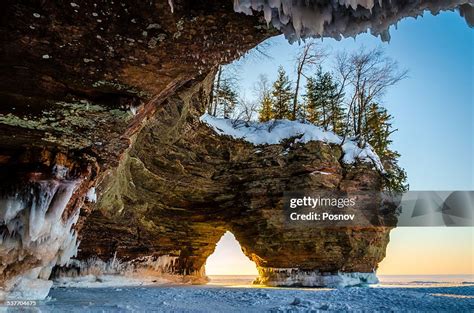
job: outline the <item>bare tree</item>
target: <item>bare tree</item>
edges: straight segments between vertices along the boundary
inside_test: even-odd
[[[263,74],[259,74],[257,80],[254,85],[254,93],[258,101],[261,102],[265,96],[269,96],[271,93],[271,88],[272,88],[271,84],[267,75]]]
[[[384,51],[380,47],[372,50],[368,50],[362,49],[351,54],[341,53],[336,57],[336,71],[339,77],[339,81],[340,95],[346,92],[346,100],[348,108],[348,121],[347,125],[351,125],[353,134],[363,139],[366,114],[369,105],[375,101],[379,100],[382,95],[387,91],[388,87],[393,86],[401,80],[407,77],[407,70],[399,70],[398,63],[385,55]]]
[[[221,111],[226,111],[226,101],[225,97],[230,91],[234,91],[238,88],[240,75],[240,64],[236,63],[225,65],[217,65],[217,71],[213,83],[211,87],[212,89],[209,98],[208,110],[208,114],[215,116],[220,115]]]
[[[250,61],[258,61],[264,59],[273,59],[273,58],[268,52],[268,51],[272,45],[272,41],[270,40],[266,40],[260,43],[252,49],[247,51],[242,56],[238,61],[244,63]]]
[[[305,74],[306,70],[307,70],[317,65],[320,65],[322,61],[326,56],[324,49],[314,41],[312,40],[305,43],[302,47],[297,55],[295,60],[296,72],[296,83],[293,102],[291,114],[291,119],[294,120],[296,119],[298,107],[298,100],[301,78],[303,76],[307,78]]]
[[[267,40],[262,42],[254,48],[245,53],[242,53],[239,59],[229,64],[223,65],[222,64],[218,65],[215,77],[211,87],[212,92],[209,95],[208,114],[215,116],[219,115],[219,110],[222,105],[222,100],[219,91],[223,86],[228,85],[238,88],[242,66],[247,62],[257,61],[263,58],[271,58],[267,51],[271,46],[271,41]]]
[[[236,112],[236,113],[233,118],[233,125],[234,127],[241,124],[247,124],[251,121],[255,119],[255,117],[258,113],[258,109],[259,105],[257,101],[254,101],[247,99],[244,94],[239,100],[238,105]]]

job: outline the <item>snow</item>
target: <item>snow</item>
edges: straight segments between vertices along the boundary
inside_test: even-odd
[[[57,287],[72,288],[94,288],[117,287],[146,286],[172,283],[172,280],[169,280],[162,277],[148,276],[150,277],[135,277],[116,275],[95,275],[89,274],[84,276],[70,277],[62,277],[55,280],[53,284]]]
[[[314,175],[316,174],[327,175],[331,175],[332,173],[321,171],[314,171],[310,174]]]
[[[86,196],[86,201],[95,203],[96,201],[97,203],[97,199],[96,188],[94,187],[92,187],[87,191]]]
[[[38,267],[31,270],[24,274],[20,276],[15,277],[15,279],[11,280],[6,283],[6,289],[11,291],[7,293],[0,292],[0,299],[13,300],[13,299],[30,300],[37,300],[46,298],[52,286],[53,282],[46,279],[38,278],[42,268]]]
[[[330,131],[326,131],[317,126],[296,121],[282,120],[275,120],[263,123],[255,122],[245,122],[228,119],[214,117],[206,113],[200,117],[200,120],[205,123],[220,135],[226,135],[236,139],[242,139],[257,146],[277,144],[286,139],[295,138],[294,143],[306,143],[312,141],[319,141],[331,144],[340,145],[344,154],[343,158],[343,162],[347,164],[353,164],[358,160],[372,164],[379,171],[384,172],[383,166],[380,159],[368,143],[363,149],[358,146],[357,142],[349,138],[344,141],[341,137]]]
[[[474,303],[474,285],[442,287],[434,285],[426,287],[408,287],[386,288],[382,286],[374,288],[353,288],[325,289],[274,288],[243,286],[229,284],[225,286],[176,286],[164,285],[160,286],[108,288],[52,288],[50,295],[50,300],[40,303],[38,310],[52,312],[82,312],[86,311],[99,312],[230,312],[317,312],[322,311],[345,312],[350,311],[363,312],[434,311],[465,312],[472,311]]]

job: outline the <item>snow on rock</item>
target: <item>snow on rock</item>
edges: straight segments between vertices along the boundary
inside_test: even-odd
[[[93,203],[97,202],[97,198],[96,189],[95,187],[92,187],[87,191],[86,196],[86,200],[89,202],[93,202]]]
[[[294,286],[313,287],[325,287],[336,288],[374,284],[379,282],[375,272],[366,273],[354,272],[347,273],[345,272],[339,272],[335,274],[323,274],[318,271],[303,271],[298,269],[288,268],[259,268],[260,277],[255,280],[254,284],[263,284],[269,286],[290,287]]]
[[[415,17],[423,14],[426,9],[435,15],[442,10],[450,10],[463,5],[468,5],[473,2],[469,0],[421,0],[401,1],[379,0],[334,0],[330,1],[310,0],[303,1],[283,0],[234,0],[234,11],[250,15],[255,11],[263,12],[266,22],[283,32],[289,41],[293,42],[301,38],[330,36],[340,40],[341,36],[354,36],[370,29],[372,34],[381,36],[382,40],[389,40],[390,36],[388,30],[391,25],[395,24],[404,17],[411,16]],[[472,20],[472,15],[461,13],[469,24]]]
[[[265,145],[278,144],[285,139],[296,137],[295,143],[306,143],[310,141],[321,141],[330,144],[341,145],[343,152],[343,162],[347,164],[353,164],[358,160],[370,163],[379,171],[384,172],[380,159],[368,143],[363,149],[359,147],[356,141],[348,139],[344,141],[341,137],[330,131],[326,131],[317,126],[296,121],[282,120],[275,120],[263,123],[255,122],[245,122],[214,117],[206,113],[201,116],[200,120],[205,123],[220,135],[226,135],[236,139],[242,139],[255,145]]]
[[[10,264],[28,257],[34,256],[39,266],[30,270],[25,274],[9,279],[5,282],[4,289],[0,291],[0,300],[9,299],[23,299],[30,300],[45,299],[52,282],[48,281],[53,265],[66,265],[70,258],[76,254],[78,246],[77,235],[73,228],[79,217],[79,211],[77,211],[66,220],[63,219],[63,214],[70,199],[79,182],[78,180],[61,180],[53,179],[33,182],[24,190],[8,195],[0,195],[0,225],[5,225],[0,234],[0,259],[3,266]]]

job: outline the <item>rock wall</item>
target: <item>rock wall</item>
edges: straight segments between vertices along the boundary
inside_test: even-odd
[[[85,259],[95,256],[107,260],[115,256],[126,261],[148,255],[169,255],[178,257],[172,272],[179,274],[202,273],[206,258],[214,251],[215,245],[226,230],[230,230],[241,244],[245,254],[257,264],[261,275],[260,282],[271,285],[278,284],[281,278],[271,274],[276,269],[290,269],[294,272],[305,272],[335,275],[340,271],[372,273],[384,256],[390,228],[302,228],[287,226],[283,212],[283,192],[288,191],[315,190],[381,190],[382,176],[368,164],[346,165],[341,162],[342,154],[340,146],[315,141],[304,144],[294,143],[294,137],[283,144],[256,146],[244,141],[218,135],[199,119],[205,108],[208,87],[211,82],[212,74],[202,82],[193,83],[165,101],[152,122],[141,131],[123,162],[100,191],[98,207],[88,218],[84,226],[79,258]],[[296,278],[294,284],[304,284],[303,280]]]
[[[92,207],[86,200],[87,193],[101,183],[110,171],[118,166],[137,134],[167,97],[196,77],[203,77],[218,64],[233,60],[275,32],[259,27],[260,23],[256,17],[243,17],[233,13],[232,4],[219,1],[176,1],[172,13],[168,1],[155,1],[99,2],[93,1],[69,2],[32,1],[5,1],[0,4],[1,63],[0,80],[0,173],[1,179],[0,202],[1,234],[3,238],[16,238],[17,243],[21,242],[19,236],[28,235],[28,223],[35,220],[33,204],[31,187],[47,184],[53,186],[64,181],[79,181],[56,224],[61,225],[80,212],[79,220],[71,225],[69,230],[78,234]],[[7,245],[3,239],[0,248],[0,300],[6,296],[28,298],[28,292],[41,287],[33,282],[41,282],[43,292],[33,297],[44,297],[49,289],[42,281],[48,274],[38,273],[46,266],[51,267],[58,255],[37,253],[37,248],[21,251],[21,245]],[[67,168],[65,177],[57,177],[56,168]],[[36,242],[36,237],[32,245],[47,246],[49,241]],[[30,285],[22,283],[22,277],[27,277]],[[46,213],[50,208],[46,204],[42,210]],[[20,226],[22,234],[15,231]],[[12,211],[11,203],[16,203]]]

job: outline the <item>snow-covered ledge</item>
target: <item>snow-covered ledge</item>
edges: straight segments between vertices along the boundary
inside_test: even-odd
[[[295,143],[306,143],[312,141],[319,141],[331,144],[340,145],[343,152],[343,157],[342,161],[346,164],[354,164],[357,160],[372,164],[379,172],[385,172],[380,158],[368,143],[362,148],[359,147],[356,141],[349,138],[344,139],[330,131],[326,131],[319,127],[312,124],[286,120],[274,120],[262,123],[253,121],[247,122],[214,117],[206,113],[200,117],[200,120],[205,123],[220,135],[226,135],[236,139],[242,139],[254,145],[267,145],[278,144],[286,139],[295,138]]]

